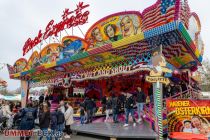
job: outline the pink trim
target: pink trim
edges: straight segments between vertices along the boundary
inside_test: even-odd
[[[179,19],[181,10],[180,9],[181,5],[180,7],[180,0],[176,0],[175,7],[176,8],[175,11],[175,19],[173,20],[178,20]]]

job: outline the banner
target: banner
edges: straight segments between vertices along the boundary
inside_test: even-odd
[[[185,99],[187,100],[181,99],[168,99],[167,101],[166,99],[166,104],[168,115],[167,113],[168,127],[168,132],[174,134],[176,133],[179,137],[189,135],[194,136],[198,135],[205,138],[210,137],[210,101],[208,100],[193,100]]]

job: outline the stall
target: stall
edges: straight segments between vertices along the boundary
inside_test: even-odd
[[[148,95],[151,87],[153,87],[152,94],[154,97],[154,103],[159,107],[157,108],[154,107],[152,101],[149,105],[145,106],[145,111],[147,116],[145,120],[148,124],[162,136],[163,132],[168,133],[164,127],[166,123],[166,102],[163,98],[164,87],[170,84],[180,84],[180,81],[185,81],[186,86],[190,87],[192,81],[192,73],[196,71],[201,64],[203,56],[204,45],[200,35],[201,29],[200,21],[196,13],[190,11],[187,1],[179,0],[158,0],[155,4],[147,8],[143,12],[135,11],[128,11],[116,13],[107,16],[101,19],[91,26],[86,33],[84,38],[68,35],[63,37],[56,43],[50,43],[43,47],[40,52],[34,51],[29,59],[21,58],[17,60],[13,66],[8,66],[9,73],[11,79],[17,79],[21,80],[22,92],[22,106],[26,102],[29,88],[40,86],[50,86],[58,92],[63,92],[68,98],[67,100],[73,101],[75,97],[82,99],[84,94],[99,101],[104,96],[110,96],[113,91],[119,96],[122,92],[134,93],[137,86],[142,87],[143,91]],[[191,87],[184,91],[178,91],[170,98],[196,98],[197,94]],[[28,40],[23,48],[24,54],[35,46]],[[87,17],[90,12],[84,11],[84,7],[80,14]],[[85,22],[74,24],[73,20],[67,25],[76,26]],[[82,89],[81,95],[77,97],[78,89]],[[63,27],[69,28],[70,27],[64,24]],[[58,32],[50,34],[56,36]],[[194,79],[194,84],[197,84]]]

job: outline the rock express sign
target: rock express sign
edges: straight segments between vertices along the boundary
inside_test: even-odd
[[[82,12],[82,10],[89,6],[88,4],[86,5],[83,4],[83,2],[79,2],[79,3],[74,11],[69,11],[69,9],[65,9],[62,16],[62,21],[56,24],[54,24],[54,20],[51,20],[47,25],[44,32],[41,30],[39,30],[38,34],[34,39],[28,38],[24,45],[23,50],[23,56],[30,50],[35,46],[41,42],[43,40],[44,40],[53,35],[56,36],[61,31],[67,28],[75,27],[76,26],[85,24],[87,22],[89,13],[91,13],[88,11]],[[75,15],[71,15],[74,13],[75,13]]]

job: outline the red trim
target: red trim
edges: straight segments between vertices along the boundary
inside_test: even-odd
[[[198,15],[194,12],[193,11],[190,15],[190,19],[192,15],[193,16],[194,16],[197,22],[199,27],[199,31],[201,31],[201,23]]]
[[[190,43],[191,50],[192,49],[194,51],[196,51],[196,47],[193,41]]]
[[[88,42],[83,38],[76,36],[65,36],[62,38],[62,42],[63,44],[63,39],[67,37],[70,38],[74,38],[79,39],[87,43],[88,45]]]
[[[53,43],[46,45],[39,53],[39,57],[43,57],[41,56],[43,51],[49,46],[54,45],[61,45],[62,47],[62,44],[58,43]]]

